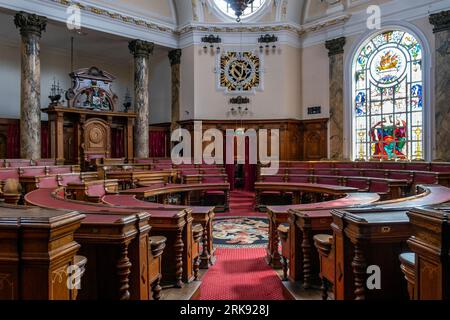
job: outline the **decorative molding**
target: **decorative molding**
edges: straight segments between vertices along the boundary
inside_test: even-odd
[[[20,32],[22,36],[26,37],[32,34],[41,38],[42,32],[46,30],[47,18],[45,17],[34,14],[32,14],[21,11],[15,15],[14,20],[15,26],[20,29]]]
[[[128,47],[130,51],[134,56],[135,57],[139,57],[144,56],[145,58],[149,58],[149,56],[153,53],[154,47],[154,43],[148,42],[141,40],[136,39],[138,40],[129,41],[129,45]]]
[[[326,41],[325,46],[329,51],[329,55],[330,57],[335,55],[344,53],[344,47],[346,43],[346,39],[345,37],[341,37],[339,38]]]
[[[430,15],[429,19],[430,23],[434,26],[433,32],[436,33],[443,31],[445,31],[450,30],[450,10],[448,11],[444,11],[434,14]]]

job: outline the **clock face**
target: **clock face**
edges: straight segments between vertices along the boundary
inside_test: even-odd
[[[225,52],[220,59],[220,87],[225,89],[230,92],[248,92],[259,87],[260,85],[260,61],[259,57],[250,52]]]

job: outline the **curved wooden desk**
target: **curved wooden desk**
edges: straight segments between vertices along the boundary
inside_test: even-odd
[[[333,261],[322,260],[321,270],[332,270],[321,274],[331,278],[326,280],[334,285],[335,299],[340,300],[355,299],[394,299],[407,297],[405,283],[400,283],[396,280],[403,278],[397,258],[407,247],[406,241],[411,237],[413,231],[407,212],[416,208],[450,202],[450,189],[442,186],[431,185],[419,186],[424,192],[418,196],[401,199],[394,201],[383,202],[362,208],[351,208],[331,211],[333,237],[332,252],[335,257]],[[382,274],[383,285],[382,290],[367,290],[365,286],[366,268],[370,265],[378,265],[383,270],[391,270]],[[295,215],[300,218],[309,212],[296,212]]]
[[[257,210],[265,207],[261,202],[261,195],[263,192],[270,191],[270,192],[274,191],[282,193],[292,192],[294,196],[293,204],[299,204],[301,201],[301,194],[306,193],[313,194],[314,198],[313,202],[319,202],[318,194],[326,194],[334,196],[347,195],[345,194],[351,193],[358,192],[357,188],[335,185],[322,184],[308,183],[299,183],[277,182],[255,182],[256,200],[256,204],[255,206]]]
[[[212,222],[215,215],[214,211],[214,207],[192,206],[188,207],[188,208],[192,209],[192,216],[194,220],[194,223],[199,223],[203,226],[202,248],[200,268],[203,269],[207,269],[213,264],[214,256],[213,235]],[[136,195],[120,194],[118,195],[105,195],[102,199],[103,202],[114,207],[129,208],[144,210],[163,210],[186,209],[186,207],[173,205],[164,205],[140,200],[136,198]]]
[[[123,194],[132,195],[136,195],[138,199],[144,199],[150,197],[154,197],[162,195],[166,196],[170,194],[179,193],[182,195],[182,206],[190,206],[190,194],[194,191],[208,191],[215,190],[224,191],[226,200],[225,206],[226,212],[229,208],[230,188],[230,183],[202,183],[200,184],[168,184],[164,186],[159,185],[155,187],[150,184],[149,185],[140,187],[135,189],[124,190],[119,193]]]
[[[342,208],[373,203],[379,200],[379,195],[374,193],[349,193],[346,197],[339,199],[330,201],[306,204],[302,204],[282,206],[271,206],[267,207],[267,210],[269,218],[269,241],[267,249],[267,262],[274,267],[281,267],[281,258],[278,250],[279,240],[277,232],[279,225],[288,222],[289,214],[289,210],[308,210],[312,209],[317,210],[328,208]]]

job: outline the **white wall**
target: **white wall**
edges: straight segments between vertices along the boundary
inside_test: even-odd
[[[248,106],[250,114],[242,119],[275,119],[301,118],[301,65],[300,54],[302,50],[284,45],[273,51],[261,54],[263,62],[262,67],[262,74],[264,89],[249,96],[251,102]],[[229,114],[230,107],[229,99],[240,94],[226,94],[223,89],[217,89],[217,76],[216,70],[218,55],[209,52],[205,53],[202,46],[192,46],[183,50],[182,69],[182,89],[181,109],[182,119],[202,119],[206,120],[221,119],[240,119]],[[190,111],[189,115],[185,114],[185,110]],[[226,46],[221,50],[228,50]],[[249,48],[254,49],[255,45]],[[240,48],[230,48],[238,50]]]

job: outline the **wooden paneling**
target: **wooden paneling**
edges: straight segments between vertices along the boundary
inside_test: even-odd
[[[197,120],[202,122],[202,128],[203,132],[209,129],[214,128],[218,129],[225,133],[226,129],[246,129],[244,130],[254,129],[257,131],[261,129],[278,129],[280,134],[280,139],[279,143],[280,149],[280,160],[284,161],[307,160],[319,160],[327,157],[327,125],[328,119],[310,120],[305,121],[292,119],[283,119],[281,120],[244,120],[240,121],[230,120]],[[194,124],[194,120],[180,122],[181,127],[193,132]],[[268,145],[269,155],[271,150],[270,141],[268,138],[269,147]]]

